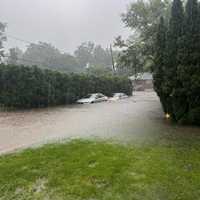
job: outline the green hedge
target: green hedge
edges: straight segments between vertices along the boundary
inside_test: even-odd
[[[124,77],[112,76],[103,77],[105,76],[97,77],[99,76],[89,76],[85,74],[67,74],[53,71],[49,70],[43,70],[35,66],[34,67],[16,66],[6,65],[0,64],[0,105],[7,107],[26,108],[33,108],[42,107],[65,104],[70,104],[76,102],[76,100],[84,96],[89,93],[93,93],[98,92],[102,93],[108,96],[115,92],[123,92],[128,95],[132,95],[132,85],[130,81]]]

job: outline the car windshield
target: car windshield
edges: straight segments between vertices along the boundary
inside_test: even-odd
[[[103,94],[99,94],[98,93],[97,98],[101,98],[105,96]]]
[[[84,97],[85,98],[90,98],[94,95],[91,94],[89,94]]]
[[[120,97],[122,95],[120,93],[116,93],[112,96],[115,97]]]

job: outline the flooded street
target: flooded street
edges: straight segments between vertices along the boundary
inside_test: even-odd
[[[133,97],[115,102],[107,102],[94,104],[65,106],[42,109],[36,109],[25,111],[1,112],[0,115],[0,153],[8,152],[16,149],[30,146],[36,144],[45,143],[56,139],[71,138],[88,138],[95,137],[105,139],[115,139],[125,141],[133,141],[139,139],[144,139],[149,138],[154,139],[163,135],[164,134],[196,134],[200,133],[200,129],[191,127],[181,127],[175,126],[164,120],[162,110],[158,98],[154,92],[136,92]]]

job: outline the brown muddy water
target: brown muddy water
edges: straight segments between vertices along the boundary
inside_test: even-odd
[[[0,153],[4,153],[38,144],[45,143],[50,141],[75,138],[94,138],[119,140],[123,142],[133,142],[137,140],[155,140],[168,134],[196,134],[200,135],[200,128],[194,127],[180,127],[172,124],[164,119],[164,115],[161,108],[158,98],[154,92],[135,92],[133,97],[115,102],[107,102],[94,104],[65,106],[42,109],[35,109],[26,111],[0,112]]]

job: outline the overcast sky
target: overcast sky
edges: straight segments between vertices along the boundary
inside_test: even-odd
[[[0,13],[0,21],[7,23],[8,25],[6,33],[32,42],[44,41],[52,44],[63,51],[72,53],[79,44],[85,41],[93,41],[105,47],[109,45],[113,41],[116,36],[121,35],[126,37],[130,34],[129,29],[125,28],[123,23],[121,21],[120,14],[125,11],[127,6],[132,0],[1,0]],[[18,42],[12,39],[8,38],[8,40],[5,44],[6,48],[17,46],[24,49],[27,44],[23,44],[22,42]]]

